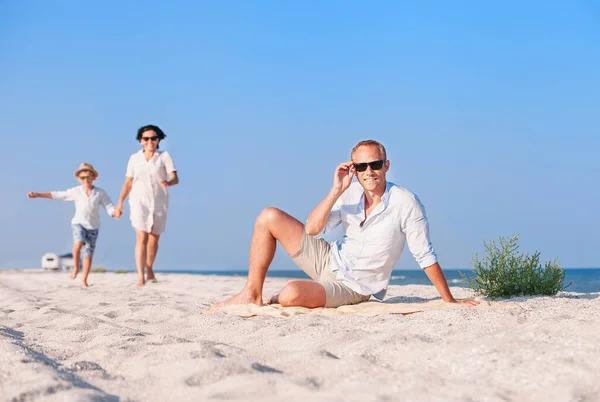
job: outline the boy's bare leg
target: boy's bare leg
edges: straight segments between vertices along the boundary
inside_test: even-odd
[[[84,287],[88,287],[87,279],[90,271],[92,262],[92,258],[90,256],[86,255],[85,254],[83,261],[83,275],[81,285]]]
[[[145,285],[144,272],[145,266],[147,259],[147,253],[148,233],[135,229],[136,236],[135,255],[136,264],[138,275],[138,281],[136,287],[140,288]]]
[[[299,250],[304,230],[303,224],[288,214],[276,208],[265,208],[256,220],[250,248],[248,279],[244,289],[238,294],[223,302],[215,304],[215,308],[230,304],[250,304],[263,305],[262,294],[263,286],[267,271],[275,255],[277,240],[281,243],[288,255],[293,255]]]
[[[155,276],[153,270],[153,265],[157,254],[158,248],[158,244],[160,237],[160,235],[150,233],[148,237],[147,249],[146,254],[147,252],[147,258],[146,267],[147,271],[146,280],[151,281],[155,280]]]
[[[80,268],[80,264],[81,250],[84,243],[82,242],[75,242],[73,248],[72,252],[73,256],[74,266],[72,272],[70,276],[70,279],[75,279],[78,273]]]

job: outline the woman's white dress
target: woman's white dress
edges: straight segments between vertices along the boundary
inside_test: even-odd
[[[147,161],[144,152],[140,150],[129,157],[126,176],[133,179],[132,187],[129,195],[130,219],[134,228],[148,233],[161,234],[166,230],[167,214],[169,200],[168,189],[160,183],[164,180],[169,180],[169,174],[177,170],[170,155],[165,151],[156,151],[151,159]]]

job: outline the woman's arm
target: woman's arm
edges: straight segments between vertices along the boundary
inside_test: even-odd
[[[165,180],[161,183],[166,187],[173,186],[179,184],[179,180],[178,178],[177,171],[172,171],[174,172],[169,173],[169,181]]]
[[[176,168],[172,158],[169,153],[165,151],[161,155],[169,180],[164,180],[160,183],[166,187],[177,185],[179,181],[177,173],[177,168]]]
[[[117,218],[121,216],[123,211],[123,204],[125,200],[128,196],[131,190],[133,181],[133,177],[126,177],[125,181],[122,187],[121,193],[116,207],[114,211],[113,216]]]

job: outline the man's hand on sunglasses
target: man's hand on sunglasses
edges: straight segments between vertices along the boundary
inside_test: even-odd
[[[336,169],[334,176],[334,182],[333,186],[334,190],[338,191],[342,193],[350,186],[353,177],[355,173],[355,169],[352,162],[348,161],[340,164]]]

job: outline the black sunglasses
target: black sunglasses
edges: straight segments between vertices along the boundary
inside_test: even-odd
[[[369,167],[373,170],[378,170],[382,169],[383,166],[386,161],[387,160],[379,160],[375,161],[362,163],[354,163],[353,165],[357,172],[363,172],[367,170],[367,167]]]
[[[158,136],[153,136],[151,137],[142,137],[140,138],[144,141],[156,141],[158,140]]]

